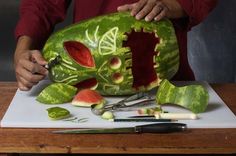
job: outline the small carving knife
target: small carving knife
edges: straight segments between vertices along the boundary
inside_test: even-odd
[[[147,118],[162,119],[167,119],[182,120],[194,120],[198,118],[198,116],[196,114],[192,113],[158,113],[154,115],[147,115],[133,116],[127,117],[130,118]]]
[[[177,132],[181,132],[187,130],[187,125],[182,123],[158,123],[154,124],[141,125],[133,127],[117,128],[110,128],[86,129],[80,129],[62,130],[54,131],[51,133],[62,134],[106,134],[125,133],[166,133]]]
[[[62,59],[60,55],[57,56],[46,65],[44,67],[49,70],[50,69],[56,65],[59,64]]]

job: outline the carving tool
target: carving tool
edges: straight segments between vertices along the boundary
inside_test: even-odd
[[[141,125],[133,127],[117,128],[107,128],[89,129],[78,129],[62,130],[54,131],[51,133],[64,134],[106,134],[125,133],[167,133],[178,132],[182,132],[187,130],[187,125],[182,123],[157,123],[153,124]]]
[[[198,118],[198,116],[196,114],[192,113],[157,113],[154,115],[149,115],[135,116],[131,116],[127,118],[146,118],[161,119],[167,119],[182,120],[194,120]]]

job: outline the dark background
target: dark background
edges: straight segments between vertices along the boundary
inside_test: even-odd
[[[197,80],[220,83],[229,82],[236,82],[236,0],[219,0],[218,6],[208,17],[203,23],[193,28],[191,32],[189,32],[188,37],[188,55],[189,61],[193,69],[196,76]],[[18,12],[19,0],[8,0],[6,1],[0,1],[0,81],[15,81],[14,69],[13,64],[13,57],[15,48],[14,29],[15,26],[19,17]],[[59,29],[72,22],[72,5],[68,13],[68,18],[62,23],[57,26],[56,29]]]

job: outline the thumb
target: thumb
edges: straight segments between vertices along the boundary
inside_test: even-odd
[[[31,59],[35,61],[39,64],[42,65],[46,65],[47,63],[47,62],[43,57],[40,51],[38,50],[35,50],[31,51]]]

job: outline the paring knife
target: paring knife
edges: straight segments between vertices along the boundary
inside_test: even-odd
[[[187,130],[187,125],[182,123],[160,123],[156,124],[153,124],[141,125],[133,127],[118,128],[114,128],[88,129],[80,129],[62,130],[54,131],[51,133],[64,134],[106,134],[125,133],[166,133],[177,132],[181,132]]]
[[[194,120],[198,118],[198,116],[196,114],[192,113],[159,113],[158,115],[158,113],[154,115],[147,115],[131,116],[127,118],[131,118],[135,119],[134,118],[138,119],[143,118],[161,119],[167,119],[182,120]]]
[[[57,56],[46,65],[44,66],[46,69],[50,69],[54,66],[58,64],[59,64],[62,59],[60,55]]]

